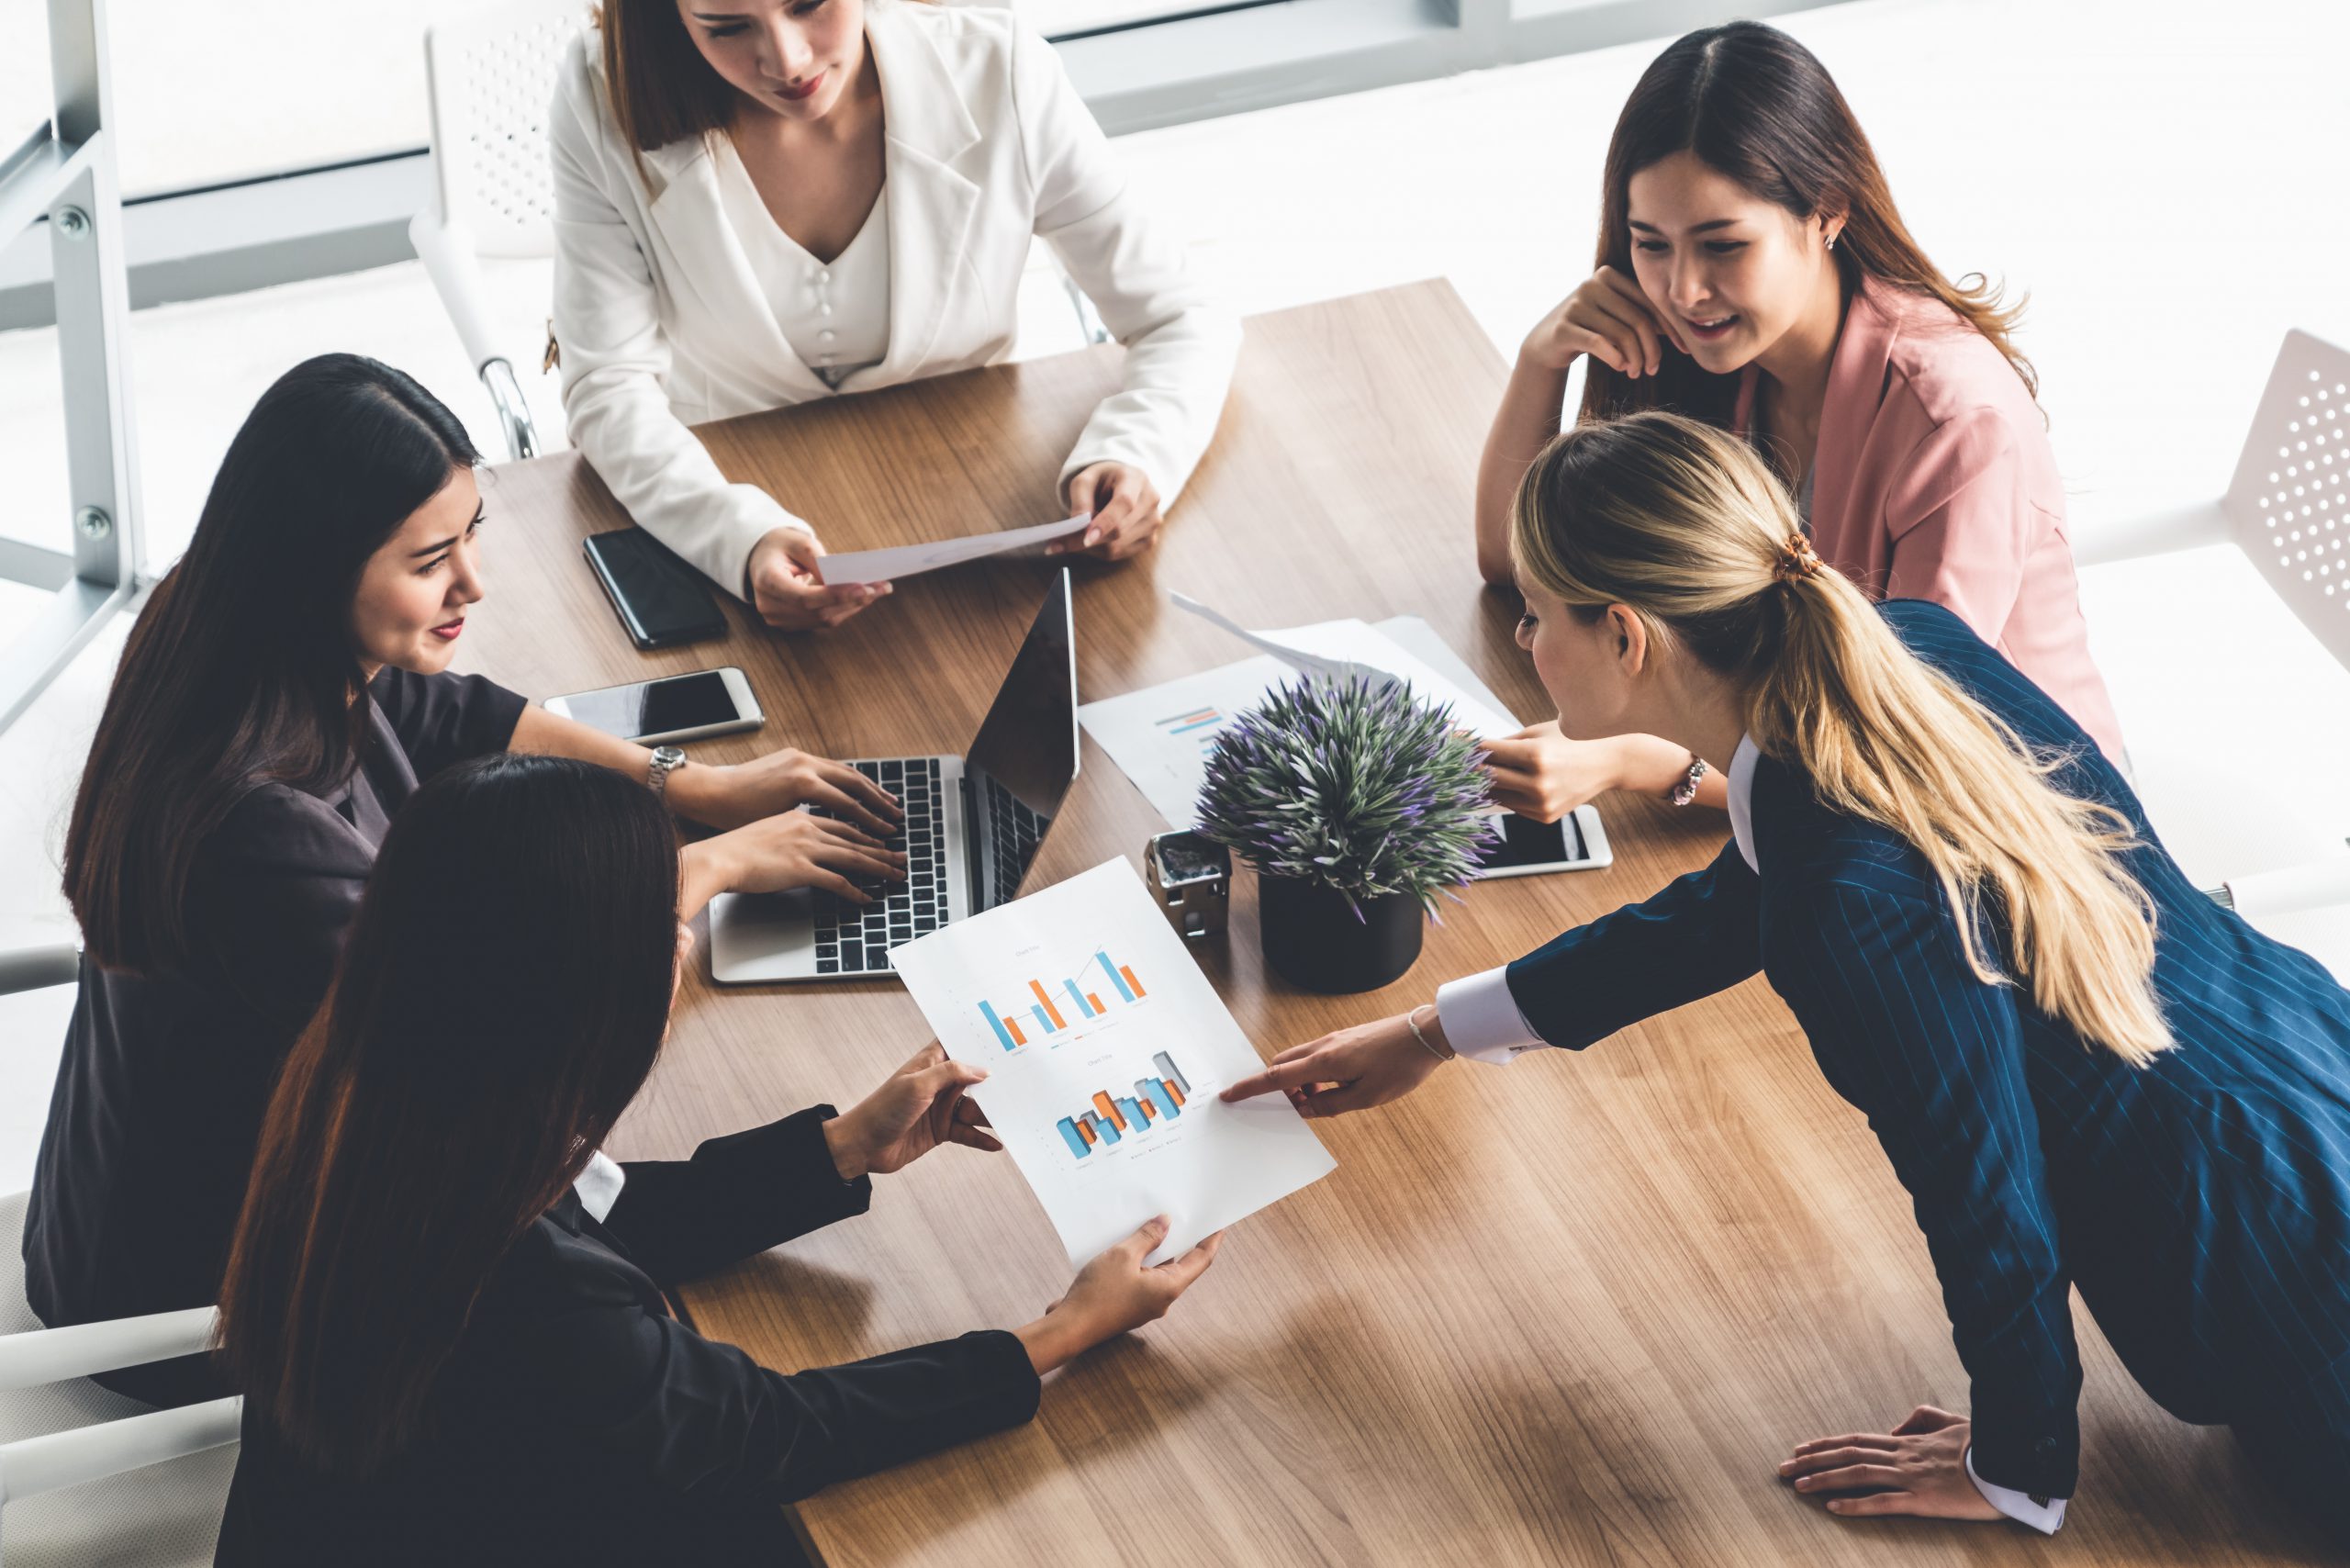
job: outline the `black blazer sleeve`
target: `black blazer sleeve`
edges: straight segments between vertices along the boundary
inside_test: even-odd
[[[387,666],[369,685],[369,695],[398,738],[419,782],[458,762],[508,749],[527,700],[478,676],[461,677],[451,673],[421,675]]]
[[[739,1349],[706,1339],[679,1321],[646,1309],[616,1278],[608,1294],[573,1300],[563,1314],[540,1324],[519,1350],[537,1401],[616,1472],[644,1477],[664,1492],[698,1500],[786,1502],[1032,1418],[1041,1386],[1022,1341],[1007,1331],[982,1331],[838,1366],[785,1374],[766,1369]]]
[[[841,1181],[822,1132],[822,1124],[836,1114],[831,1105],[818,1105],[764,1127],[704,1141],[688,1161],[624,1161],[624,1185],[601,1227],[625,1248],[631,1259],[659,1282],[668,1286],[712,1271],[843,1218],[867,1211],[871,1198],[871,1180]]]
[[[1973,1462],[1982,1480],[2035,1495],[2069,1496],[2076,1486],[2078,1443],[2076,1404],[2081,1377],[2054,1208],[2047,1191],[2038,1120],[2025,1081],[2022,1028],[2013,988],[1983,983],[1965,962],[1953,918],[1937,900],[1883,889],[1835,883],[1816,893],[1816,918],[1773,940],[1774,982],[1804,1026],[1830,1084],[1866,1115],[1912,1201],[1943,1290],[1957,1350],[1972,1381]]]
[[[763,1128],[703,1143],[689,1161],[627,1163],[625,1185],[601,1229],[628,1250],[627,1260],[587,1238],[561,1240],[556,1290],[514,1350],[534,1402],[549,1408],[624,1473],[647,1475],[662,1489],[687,1497],[787,1501],[1033,1417],[1041,1385],[1023,1343],[1006,1331],[983,1331],[838,1366],[783,1375],[673,1319],[643,1288],[644,1272],[671,1279],[735,1260],[867,1206],[870,1182],[841,1182],[821,1132],[832,1107],[819,1106]],[[554,1227],[535,1226],[531,1244],[545,1246]]]
[[[1759,925],[1760,882],[1733,841],[1705,869],[1684,876],[1642,903],[1630,905],[1563,935],[1507,968],[1506,978],[1513,999],[1529,1025],[1551,1046],[1578,1049],[1646,1018],[1717,992],[1748,979],[1761,969]]]

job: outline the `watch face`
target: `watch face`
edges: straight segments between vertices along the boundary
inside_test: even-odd
[[[1162,874],[1169,883],[1181,883],[1229,873],[1229,858],[1225,847],[1191,832],[1162,834],[1153,842]]]

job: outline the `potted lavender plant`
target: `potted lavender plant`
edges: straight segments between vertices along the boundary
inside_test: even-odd
[[[1420,952],[1424,913],[1434,913],[1434,895],[1468,880],[1482,852],[1493,842],[1488,786],[1474,742],[1456,731],[1449,709],[1420,701],[1406,688],[1309,678],[1278,690],[1223,731],[1209,759],[1197,830],[1229,847],[1259,873],[1260,937],[1269,966],[1296,985],[1325,992],[1352,992],[1385,985],[1407,971]]]

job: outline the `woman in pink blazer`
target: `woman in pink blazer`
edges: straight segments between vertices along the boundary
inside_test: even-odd
[[[1818,554],[1878,597],[1928,599],[1950,609],[2066,709],[2117,763],[2124,756],[2120,728],[2089,651],[2065,528],[2062,482],[2035,398],[2034,373],[2009,339],[2015,317],[1986,285],[1953,285],[1924,255],[1903,224],[1867,140],[1823,65],[1796,40],[1764,24],[1740,22],[1685,35],[1651,63],[1628,100],[1608,150],[1597,272],[1532,330],[1521,349],[1480,465],[1476,524],[1479,564],[1489,582],[1509,583],[1508,525],[1519,478],[1561,423],[1569,366],[1588,359],[1581,417],[1587,421],[1650,408],[1669,408],[1738,431],[1754,442],[1795,494]],[[1609,788],[1721,803],[1721,787],[1684,750],[1651,736],[1574,742],[1549,723],[1492,745],[1496,797],[1513,809],[1550,820]]]

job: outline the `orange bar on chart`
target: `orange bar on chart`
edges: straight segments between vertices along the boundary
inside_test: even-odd
[[[1158,1114],[1155,1105],[1147,1100],[1137,1100],[1137,1103],[1142,1114],[1146,1126],[1149,1125]]]
[[[1097,1092],[1092,1097],[1092,1103],[1097,1112],[1107,1121],[1121,1131],[1125,1131],[1129,1126],[1106,1092]]]
[[[1016,1044],[1023,1045],[1026,1043],[1018,1023],[1010,1017],[1001,1020]]]
[[[1092,1145],[1098,1142],[1098,1136],[1090,1122],[1082,1121],[1072,1121],[1086,1144]]]
[[[1039,982],[1033,980],[1028,982],[1032,991],[1057,1029],[1068,1028],[1067,1023]]]
[[[1119,971],[1137,1000],[1147,994],[1134,975],[1130,968],[1120,966]]]
[[[1180,1109],[1186,1103],[1184,1096],[1171,1081],[1161,1081],[1161,1087],[1172,1103]]]
[[[1099,997],[1093,993],[1087,991],[1086,996],[1089,1003],[1098,1014],[1105,1010]]]

